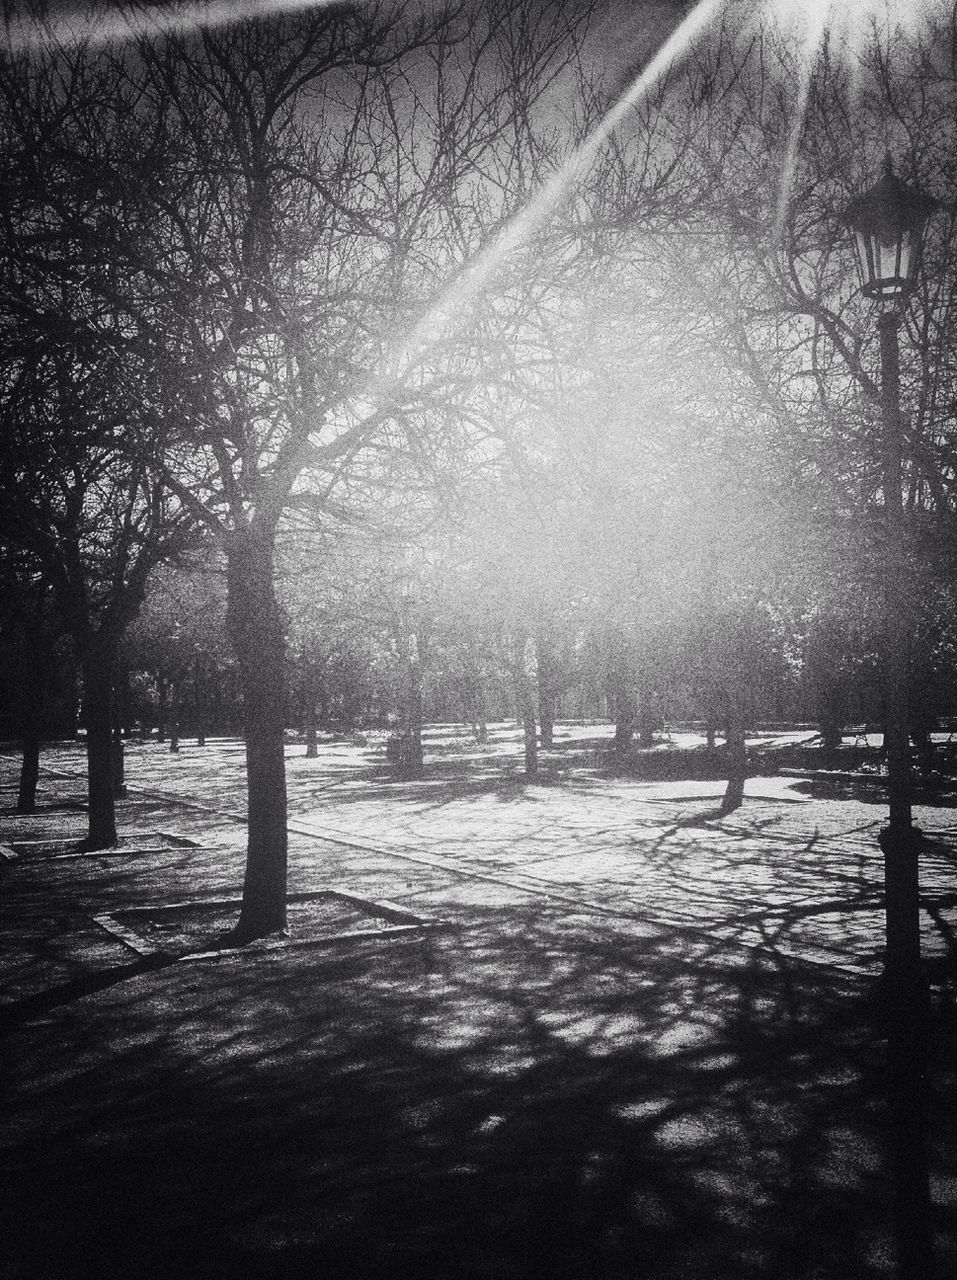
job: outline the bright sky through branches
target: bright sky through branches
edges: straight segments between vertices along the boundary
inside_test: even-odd
[[[453,286],[414,329],[399,355],[396,372],[400,374],[405,366],[416,359],[449,325],[462,306],[483,289],[511,252],[522,244],[551,213],[572,187],[589,169],[601,147],[632,110],[688,50],[696,38],[724,7],[726,0],[700,0],[699,4],[683,19],[596,127],[534,197],[500,234],[489,249],[467,268]]]
[[[774,241],[780,240],[788,211],[814,67],[826,43],[831,56],[845,60],[854,75],[857,60],[871,42],[882,39],[889,41],[899,34],[911,34],[920,28],[934,11],[942,9],[942,0],[766,0],[764,7],[757,6],[751,28],[771,26],[793,42],[797,53],[798,81],[787,145],[782,165],[773,232]]]
[[[943,12],[945,0],[765,0],[764,5],[756,4],[754,17],[755,25],[770,23],[799,40],[809,61],[816,58],[822,37],[826,34],[833,48],[847,56],[856,55],[873,37],[876,32],[913,32],[920,28],[934,11]]]
[[[485,286],[510,253],[530,235],[589,168],[603,144],[637,104],[642,101],[672,66],[682,61],[705,28],[735,8],[735,0],[701,0],[678,25],[590,135],[582,142],[560,171],[553,175],[478,261],[474,263],[417,326],[404,345],[398,364],[398,371],[430,345],[453,322],[456,311]],[[787,212],[813,68],[826,39],[844,56],[856,56],[877,33],[917,29],[943,0],[765,0],[764,5],[756,4],[751,25],[775,28],[797,42],[800,76],[792,126],[782,168],[774,235],[778,235]]]
[[[680,62],[709,25],[725,16],[733,19],[735,10],[744,11],[743,29],[771,28],[794,41],[798,56],[798,83],[793,108],[793,120],[782,165],[774,231],[779,236],[786,218],[814,66],[826,41],[832,54],[853,60],[872,39],[916,31],[945,0],[763,0],[698,0],[592,132],[478,259],[467,265],[453,285],[426,314],[396,353],[391,373],[399,376],[453,325],[465,304],[485,287],[513,251],[530,236],[589,169],[601,147],[672,66]],[[41,22],[25,20],[8,25],[4,40],[13,54],[59,45],[85,43],[93,47],[229,24],[247,19],[326,7],[334,0],[205,0],[159,7],[128,6],[109,10],[75,9]]]

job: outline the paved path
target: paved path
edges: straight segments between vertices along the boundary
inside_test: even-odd
[[[879,973],[882,929],[882,861],[876,838],[885,814],[879,805],[809,799],[792,780],[751,778],[741,810],[724,818],[714,817],[722,783],[642,783],[572,771],[555,781],[529,784],[492,766],[474,778],[436,769],[421,782],[391,782],[368,750],[334,743],[318,760],[306,760],[300,748],[289,748],[291,892],[330,888],[398,902],[426,917],[466,921],[476,904],[501,906],[539,900],[561,911],[612,918],[639,934],[667,934],[710,945],[746,946],[864,976]],[[157,830],[182,834],[201,843],[202,848],[119,854],[83,860],[83,894],[91,915],[122,898],[128,905],[239,893],[242,875],[242,747],[229,740],[172,754],[158,744],[134,744],[128,752],[129,799],[118,806],[121,830],[128,841]],[[922,859],[924,953],[941,959],[952,952],[957,928],[957,826],[952,809],[917,809],[915,819],[935,840]],[[41,839],[62,832],[83,833],[83,810],[43,807],[81,797],[82,759],[75,745],[46,754],[40,814],[28,819],[4,818],[0,839]],[[65,910],[78,869],[25,854],[20,875],[36,879],[52,912],[56,883],[62,883]],[[9,794],[15,763],[7,756],[0,763]]]
[[[439,757],[422,783],[393,784],[363,745],[334,744],[315,762],[290,747],[291,890],[351,892],[374,904],[385,900],[450,928],[313,949],[255,944],[240,955],[151,969],[93,918],[175,901],[236,895],[243,873],[242,752],[235,742],[170,754],[154,743],[129,749],[130,798],[119,805],[122,847],[105,855],[54,858],[32,841],[83,835],[81,761],[76,746],[47,752],[39,814],[0,817],[0,838],[22,854],[0,867],[4,922],[0,968],[9,1022],[5,1085],[11,1107],[0,1140],[2,1280],[167,1280],[418,1277],[422,1280],[635,1280],[883,1279],[888,1275],[890,1211],[881,1162],[881,1053],[869,1001],[880,945],[879,806],[811,801],[791,784],[755,779],[743,809],[721,822],[708,817],[721,786],[644,785],[573,770],[528,787],[497,760],[477,755],[467,777]],[[938,1252],[946,1275],[957,1266],[953,1045],[938,1053],[933,1134]],[[942,955],[953,923],[954,811],[932,810],[918,816],[941,840],[924,860],[926,951]],[[0,785],[9,801],[16,762],[0,758]]]

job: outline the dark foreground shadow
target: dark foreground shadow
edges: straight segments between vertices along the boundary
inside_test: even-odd
[[[289,1280],[328,1278],[679,1280],[870,1280],[887,1274],[888,1208],[881,1153],[881,1054],[868,987],[733,948],[697,953],[686,937],[634,942],[598,921],[537,912],[484,913],[462,934],[322,954],[307,951],[173,967],[79,1002],[10,1036],[11,1091],[18,1105],[2,1151],[7,1190],[0,1205],[6,1280],[92,1277]],[[953,1178],[953,1107],[942,1093],[936,1104],[937,1172]],[[941,1238],[955,1230],[951,1213],[937,1209]]]
[[[71,978],[7,1003],[0,1007],[0,1036],[58,1008],[147,973],[166,967],[175,961],[173,957],[152,954],[105,968],[85,971]]]

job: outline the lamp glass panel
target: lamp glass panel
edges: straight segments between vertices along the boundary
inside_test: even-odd
[[[897,274],[897,262],[898,240],[896,235],[889,235],[876,235],[875,240],[878,265],[877,273],[879,281],[889,281],[894,279]]]
[[[913,230],[903,230],[900,236],[901,253],[900,264],[900,274],[903,279],[908,281],[913,277],[916,267],[916,259],[917,237]]]
[[[874,266],[873,262],[870,236],[860,231],[855,231],[855,247],[861,281],[864,287],[868,286],[874,277]]]

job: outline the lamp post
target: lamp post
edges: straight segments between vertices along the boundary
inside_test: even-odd
[[[853,232],[864,293],[883,304],[878,323],[881,358],[882,480],[885,529],[884,568],[884,616],[885,746],[887,758],[889,821],[878,837],[884,856],[886,943],[884,982],[887,999],[888,1102],[897,1222],[899,1280],[926,1280],[932,1273],[926,1133],[926,1040],[927,995],[920,970],[920,917],[918,859],[920,834],[912,823],[908,704],[910,626],[904,542],[902,487],[902,427],[900,403],[898,332],[903,308],[915,281],[924,227],[935,206],[929,197],[895,177],[889,155],[881,181],[846,207],[845,220]]]

